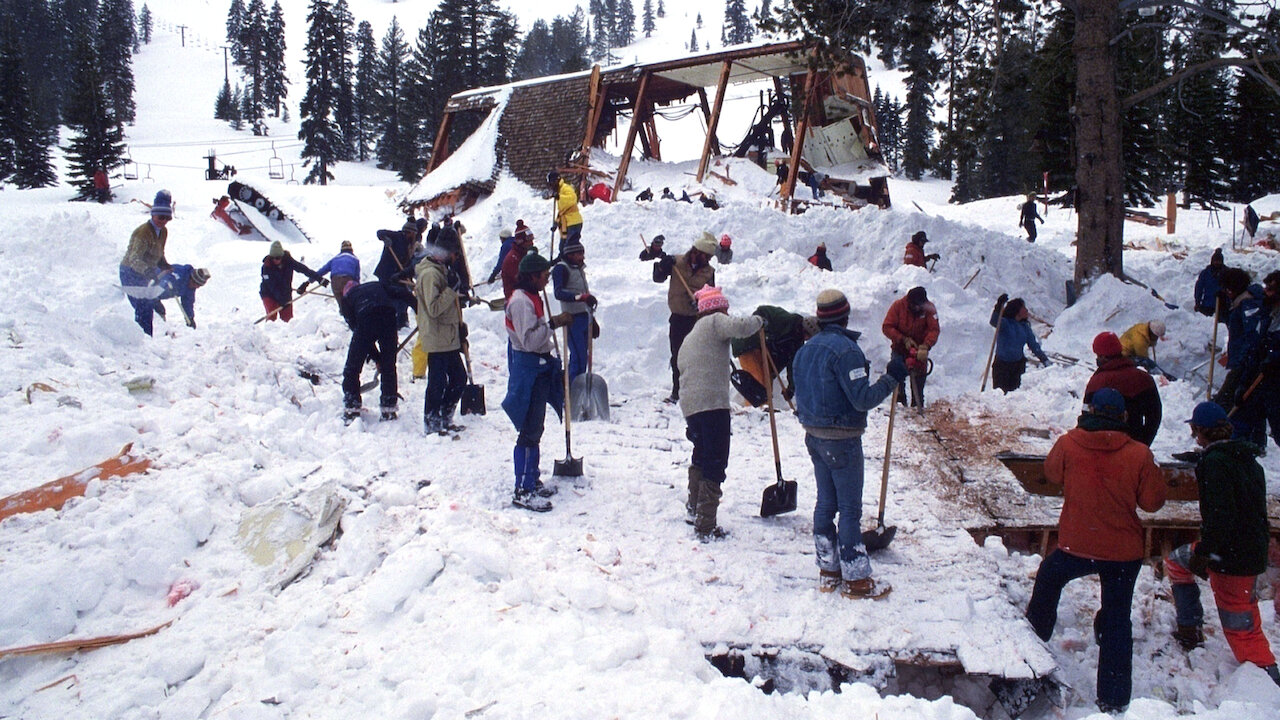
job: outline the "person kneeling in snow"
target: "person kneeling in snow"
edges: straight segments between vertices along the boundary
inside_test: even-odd
[[[396,419],[398,395],[396,360],[398,343],[397,316],[416,301],[406,281],[391,280],[348,284],[343,303],[346,319],[353,332],[343,372],[344,420],[349,423],[359,417],[362,405],[360,382],[361,370],[369,357],[375,358],[381,379],[381,420]]]
[[[162,276],[158,283],[164,290],[156,300],[178,298],[187,325],[192,328],[196,328],[194,308],[195,291],[207,283],[211,276],[209,270],[202,268],[196,269],[186,264],[172,265],[169,273]]]
[[[989,322],[996,330],[995,358],[992,364],[992,387],[1007,393],[1019,388],[1026,368],[1026,360],[1023,348],[1027,346],[1043,365],[1050,365],[1050,360],[1041,348],[1037,339],[1028,322],[1029,313],[1022,298],[1008,299],[1007,294],[1001,294],[992,312]]]
[[[1129,704],[1132,686],[1132,631],[1130,615],[1134,587],[1144,556],[1144,534],[1135,509],[1154,512],[1164,505],[1167,487],[1149,449],[1129,436],[1124,422],[1125,400],[1119,391],[1106,387],[1093,394],[1090,410],[1081,415],[1077,426],[1058,439],[1046,458],[1044,468],[1048,482],[1063,486],[1064,501],[1059,522],[1059,545],[1040,565],[1025,615],[1038,636],[1048,643],[1057,622],[1057,609],[1064,586],[1072,580],[1097,573],[1101,586],[1101,608],[1094,620],[1094,636],[1099,645],[1096,704],[1102,712],[1119,713]]]
[[[550,263],[534,251],[520,259],[515,287],[505,306],[505,321],[509,342],[510,370],[507,392],[501,405],[518,432],[513,454],[515,485],[512,502],[514,506],[538,512],[551,511],[552,505],[548,499],[556,490],[540,482],[540,441],[544,430],[546,405],[550,406],[563,418],[564,388],[561,380],[562,364],[551,352],[555,347],[553,330],[573,322],[569,312],[551,316],[541,295],[549,280]]]
[[[845,295],[836,289],[822,290],[817,299],[818,333],[801,347],[794,360],[797,415],[806,432],[805,443],[814,466],[817,494],[813,516],[814,540],[822,593],[840,589],[844,598],[882,598],[891,591],[890,585],[871,578],[872,570],[860,528],[863,481],[863,454],[861,437],[866,427],[866,412],[883,402],[909,374],[903,358],[894,355],[877,383],[869,383],[869,366],[857,343],[859,333],[847,329],[850,306]]]
[[[686,435],[693,443],[686,508],[686,522],[694,526],[696,537],[703,543],[728,536],[728,532],[716,524],[717,514],[730,451],[730,405],[729,401],[730,341],[757,333],[763,326],[763,319],[754,315],[742,318],[728,316],[729,303],[719,288],[707,285],[695,293],[698,318],[679,350],[677,360],[683,384],[679,403],[687,424]]]
[[[1120,340],[1124,356],[1132,359],[1137,366],[1149,370],[1156,368],[1154,350],[1157,343],[1164,338],[1166,331],[1165,323],[1157,318],[1145,323],[1136,323],[1127,330],[1120,336]]]

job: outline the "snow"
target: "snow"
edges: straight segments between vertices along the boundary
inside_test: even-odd
[[[896,419],[886,520],[900,529],[892,547],[872,559],[877,574],[896,588],[883,602],[857,603],[816,592],[809,511],[815,496],[801,430],[789,412],[777,416],[783,474],[800,482],[799,511],[770,520],[757,518],[759,492],[774,480],[767,418],[760,411],[735,410],[733,448],[720,518],[732,537],[701,546],[681,520],[689,446],[678,409],[660,402],[668,390],[665,290],[635,258],[642,237],[665,234],[669,251],[682,251],[704,230],[734,238],[735,260],[716,272],[736,314],[766,303],[806,312],[823,287],[843,289],[874,374],[888,361],[888,344],[877,328],[890,302],[920,284],[939,308],[942,331],[926,396],[1059,434],[1074,424],[1088,367],[1029,369],[1022,390],[1007,396],[977,391],[991,335],[987,317],[998,293],[1025,297],[1047,350],[1089,359],[1093,335],[1160,316],[1170,329],[1159,360],[1185,380],[1161,386],[1165,418],[1153,449],[1161,460],[1190,445],[1183,422],[1202,395],[1210,323],[1189,310],[1193,280],[1215,246],[1258,277],[1277,266],[1274,250],[1231,251],[1231,232],[1202,211],[1181,211],[1178,234],[1128,222],[1126,268],[1181,308],[1170,309],[1144,289],[1104,278],[1067,309],[1075,216],[1053,207],[1034,246],[1022,239],[1015,196],[950,206],[946,183],[890,180],[891,211],[816,208],[783,216],[767,202],[774,176],[738,159],[712,168],[739,183],[706,182],[723,207],[631,199],[643,187],[691,188],[696,163],[633,163],[621,202],[584,207],[588,274],[601,303],[595,370],[609,381],[613,421],[573,425],[573,456],[585,458],[586,478],[560,482],[553,512],[539,516],[510,508],[512,427],[497,405],[505,389],[503,316],[480,307],[467,309],[476,382],[487,387],[489,415],[466,417],[460,440],[423,436],[417,410],[424,391],[401,356],[401,419],[341,425],[339,382],[349,333],[329,299],[303,298],[292,323],[252,323],[264,313],[256,293],[264,244],[234,236],[206,212],[225,184],[200,180],[206,149],[251,138],[206,120],[222,69],[217,46],[180,48],[176,31],[162,30],[137,58],[139,117],[130,141],[150,146],[153,181],[124,182],[113,205],[69,204],[70,188],[4,192],[0,213],[0,279],[9,292],[0,314],[2,496],[81,470],[132,442],[155,461],[147,474],[91,482],[85,499],[0,522],[0,648],[169,626],[153,636],[95,651],[0,660],[0,715],[27,718],[651,717],[974,718],[973,691],[902,680],[882,696],[868,683],[769,695],[713,669],[704,656],[728,648],[808,649],[874,677],[886,655],[951,651],[967,672],[1026,677],[1053,669],[1070,690],[1061,718],[1093,718],[1097,650],[1090,635],[1099,585],[1086,579],[1067,586],[1054,639],[1041,644],[1021,619],[1039,558],[1009,553],[997,538],[975,544],[934,489],[942,472],[924,420],[904,412]],[[1208,645],[1185,656],[1167,637],[1175,622],[1166,584],[1144,568],[1134,597],[1134,699],[1127,718],[1266,718],[1280,713],[1280,693],[1256,667],[1235,663],[1209,606]],[[265,162],[244,176],[304,223],[315,242],[289,244],[290,252],[314,269],[351,239],[368,276],[380,251],[374,230],[400,226],[396,198],[409,188],[371,165],[339,164],[338,185],[311,188],[266,180]],[[197,331],[183,327],[173,309],[148,340],[115,285],[127,239],[159,186],[177,200],[167,258],[212,269],[212,280],[196,296]],[[331,490],[345,503],[338,540],[321,548],[303,576],[284,588],[242,548],[241,523],[269,506],[304,509]],[[492,267],[500,229],[525,219],[546,251],[550,209],[535,191],[502,174],[494,195],[463,214],[472,268]],[[223,22],[223,3],[148,0],[160,19],[198,26],[199,11]],[[900,266],[905,240],[922,228],[941,257],[934,271]],[[865,443],[869,487],[883,460],[887,406],[872,412]],[[430,3],[352,2],[354,14],[426,11]],[[562,427],[551,418],[542,444],[544,473],[562,453]],[[837,272],[823,274],[804,260],[824,241]],[[1271,495],[1280,492],[1280,452],[1264,461]],[[1263,627],[1280,642],[1274,605],[1264,587]],[[284,2],[292,32],[304,27],[305,2]],[[716,28],[720,3],[688,3]],[[864,492],[864,520],[875,516],[877,496]],[[320,373],[319,385],[298,375],[299,365]],[[190,593],[170,608],[167,599],[178,587]],[[673,44],[689,33],[672,21]]]

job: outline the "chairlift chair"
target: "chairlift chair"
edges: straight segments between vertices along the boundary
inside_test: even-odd
[[[125,180],[137,180],[139,176],[138,173],[139,166],[132,158],[130,151],[126,151],[126,155],[123,159],[122,166],[122,175]]]
[[[290,176],[287,182],[289,184],[298,184],[298,182],[294,176],[295,170],[295,165],[291,163],[289,166],[290,172]]]
[[[284,167],[282,159],[276,153],[274,146],[274,142],[272,142],[272,147],[273,157],[269,159],[268,166],[269,178],[277,180],[284,179]]]

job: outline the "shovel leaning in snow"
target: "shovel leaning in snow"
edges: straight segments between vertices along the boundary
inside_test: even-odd
[[[868,551],[882,550],[888,546],[896,534],[896,526],[886,527],[884,522],[892,439],[895,414],[900,386],[895,384],[891,399],[882,473],[882,480],[879,501],[879,508],[876,529],[862,531],[863,544]]]
[[[564,392],[564,404],[563,417],[565,429],[566,453],[565,459],[554,461],[553,470],[553,475],[563,477],[581,477],[583,473],[581,458],[574,458],[571,453],[571,438],[572,404],[569,384],[567,363],[568,341],[568,330],[566,326],[565,331],[565,355],[560,355],[559,346],[553,328],[552,337],[557,355],[561,357]],[[544,305],[549,315],[550,302],[544,289],[543,293]]]
[[[763,491],[760,513],[761,517],[769,517],[797,510],[797,482],[784,480],[781,469],[774,405],[772,399],[772,381],[766,388],[766,400],[769,417],[776,478],[776,482]],[[768,352],[763,352],[766,377],[773,377],[772,360]],[[763,327],[758,334],[761,348],[766,347]]]
[[[574,411],[574,419],[579,421],[600,420],[608,421],[610,416],[607,384],[603,377],[593,374],[593,360],[594,330],[595,324],[593,310],[588,310],[589,325],[588,329],[587,372],[580,374],[572,380],[570,388],[571,406]]]

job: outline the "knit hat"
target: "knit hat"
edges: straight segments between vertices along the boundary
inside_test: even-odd
[[[1205,401],[1197,404],[1193,411],[1192,417],[1185,422],[1195,427],[1206,428],[1218,427],[1230,423],[1228,415],[1224,408],[1214,402]]]
[[[1162,320],[1154,319],[1148,322],[1148,328],[1152,335],[1163,340],[1166,332],[1166,325]]]
[[[203,268],[198,268],[192,271],[190,278],[191,284],[195,287],[200,287],[206,284],[211,276],[210,270]]]
[[[801,321],[803,330],[806,335],[811,336],[818,334],[821,328],[821,326],[817,317],[813,315],[803,315]]]
[[[850,306],[846,297],[841,291],[834,289],[827,289],[820,292],[817,298],[816,320],[821,325],[840,322],[846,320],[850,313]]]
[[[545,271],[550,268],[550,264],[547,259],[538,254],[536,251],[531,251],[522,258],[518,266],[518,272],[524,274],[533,274]]]
[[[1112,388],[1101,388],[1092,395],[1091,409],[1093,413],[1121,419],[1125,411],[1125,400],[1120,392]]]
[[[459,253],[461,249],[460,239],[456,231],[450,227],[446,227],[439,230],[434,239],[432,244],[445,253]]]
[[[340,252],[353,252],[353,244],[349,241],[342,241],[340,248]]]
[[[723,248],[730,248],[732,241],[729,235],[727,234],[722,234],[719,240],[719,245]]]
[[[1118,337],[1112,332],[1104,332],[1099,334],[1094,338],[1092,347],[1095,354],[1099,357],[1111,357],[1123,355],[1123,348]]]
[[[401,229],[402,232],[406,232],[419,233],[417,221],[413,218],[409,217],[404,224]]]
[[[729,307],[729,302],[720,289],[714,286],[707,285],[695,292],[694,297],[697,302],[698,314],[701,315],[720,310],[727,311]]]
[[[922,245],[929,241],[925,232],[926,231],[919,231],[914,233],[911,239],[915,243]]]
[[[273,258],[280,258],[284,256],[285,252],[280,241],[276,240],[271,243],[268,255]]]
[[[664,235],[659,234],[652,239],[651,244],[656,244],[660,245],[664,243],[665,239]]]
[[[563,246],[561,250],[561,256],[566,257],[574,253],[585,253],[585,248],[581,243],[575,240],[576,241],[571,241]]]
[[[150,211],[153,216],[157,215],[172,218],[173,214],[172,199],[171,193],[167,190],[161,190],[157,191]]]
[[[703,231],[698,239],[694,241],[692,248],[707,255],[715,255],[717,248],[717,239],[710,232]]]
[[[927,291],[921,286],[917,286],[908,291],[906,296],[908,303],[913,306],[918,306],[929,302],[927,295]]]
[[[1210,263],[1220,265],[1224,264],[1224,256],[1221,248],[1217,248],[1211,256]]]
[[[499,237],[504,240],[513,237],[513,234],[511,230],[506,228],[502,228],[499,233]]]

